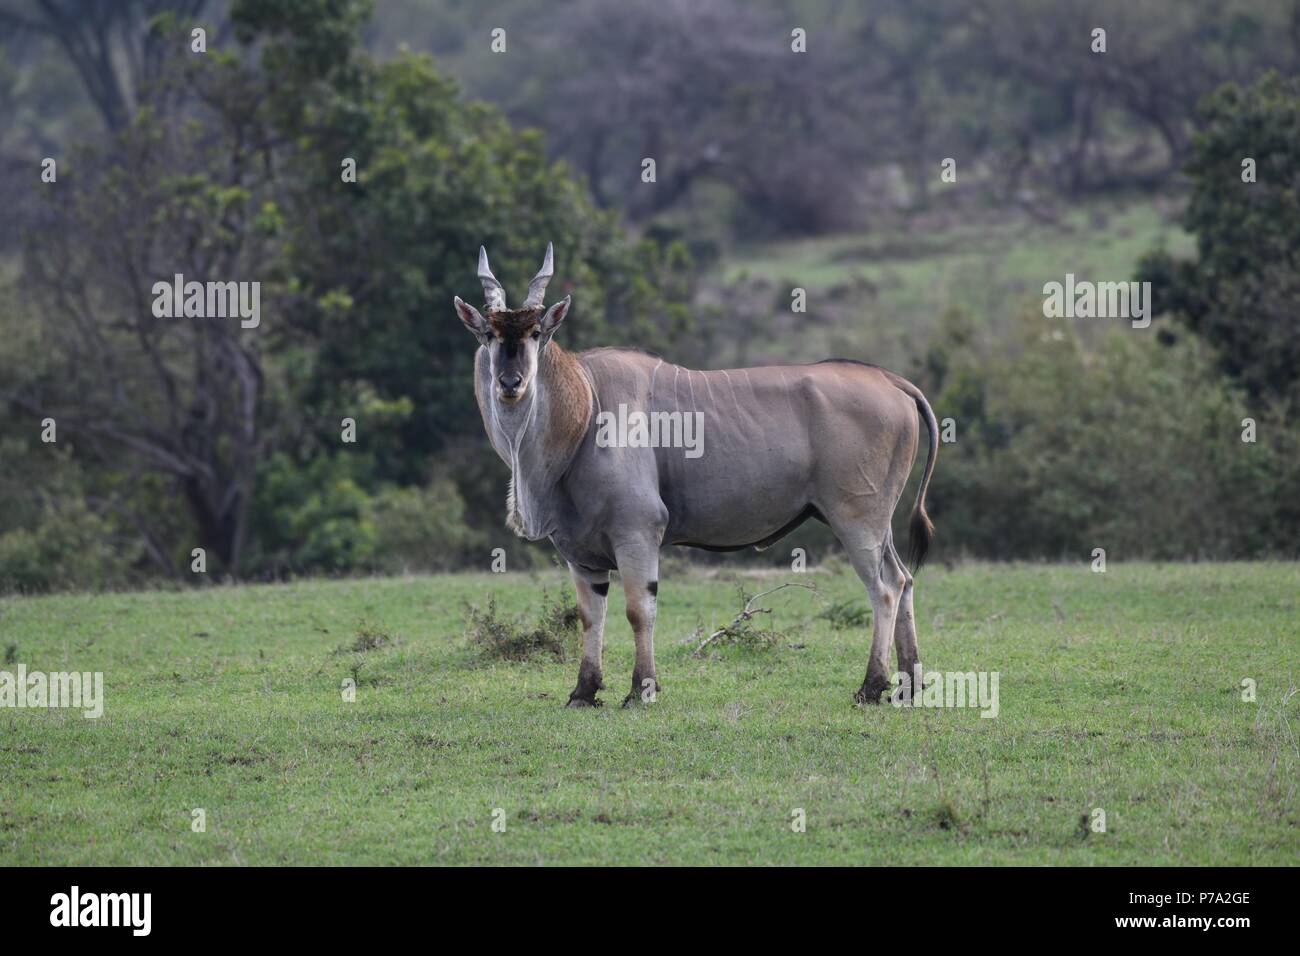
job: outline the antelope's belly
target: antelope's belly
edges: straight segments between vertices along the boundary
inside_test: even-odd
[[[746,460],[682,460],[661,471],[660,493],[670,515],[664,542],[724,550],[744,548],[777,539],[810,517],[810,469],[802,462],[780,455],[766,456],[756,453]]]

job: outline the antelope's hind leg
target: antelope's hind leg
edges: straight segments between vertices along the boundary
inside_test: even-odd
[[[595,693],[604,688],[602,659],[603,647],[603,632],[606,614],[609,572],[587,572],[569,564],[575,586],[579,612],[583,626],[582,655],[576,687],[569,696],[567,707],[594,707],[603,705]]]
[[[891,642],[895,641],[895,626],[905,588],[904,569],[889,558],[892,544],[888,527],[882,532],[872,532],[864,523],[833,521],[832,528],[845,547],[851,563],[867,590],[872,608],[872,640],[867,670],[863,683],[854,696],[856,703],[879,704],[881,695],[890,687],[889,655]]]
[[[913,576],[900,557],[893,543],[892,534],[887,549],[887,556],[895,574],[901,575],[904,584],[897,611],[894,634],[895,645],[898,658],[898,669],[912,685],[911,693],[918,693],[921,673],[913,599]]]

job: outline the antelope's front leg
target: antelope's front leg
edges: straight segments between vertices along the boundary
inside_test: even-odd
[[[654,656],[653,637],[657,608],[658,576],[658,549],[656,540],[654,545],[620,554],[618,563],[625,596],[626,614],[633,631],[635,642],[635,659],[631,690],[623,702],[624,708],[633,704],[653,702],[658,689]]]
[[[588,707],[601,706],[602,702],[596,698],[597,691],[604,688],[602,666],[603,630],[605,621],[609,580],[609,572],[586,572],[571,564],[570,567],[575,586],[579,612],[583,626],[582,656],[576,688],[571,692],[567,707]]]

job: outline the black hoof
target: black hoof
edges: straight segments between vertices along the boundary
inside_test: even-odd
[[[633,688],[623,700],[622,707],[626,708],[644,703],[653,703],[661,687],[655,678],[649,678],[653,683],[644,685],[642,681],[634,679]]]
[[[902,672],[900,684],[891,690],[889,702],[901,706],[911,706],[914,702],[919,700],[922,687],[920,681],[922,674],[920,663],[916,662],[910,667]]]
[[[597,708],[603,706],[603,701],[594,697],[589,698],[575,697],[571,696],[565,706],[568,708]]]
[[[865,705],[879,705],[881,701],[881,695],[891,688],[888,681],[882,682],[864,682],[854,695],[854,704]]]

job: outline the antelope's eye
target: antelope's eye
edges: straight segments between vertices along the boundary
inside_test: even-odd
[[[534,341],[540,339],[540,330],[534,330],[531,335],[531,337]]]

